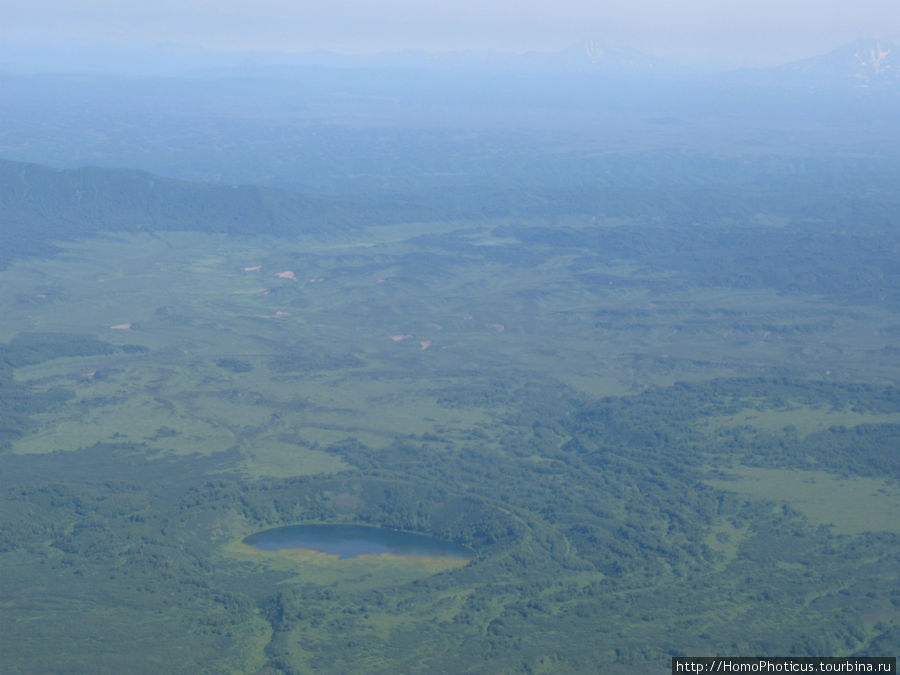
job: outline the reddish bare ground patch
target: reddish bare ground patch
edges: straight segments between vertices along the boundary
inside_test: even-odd
[[[427,349],[431,346],[433,342],[430,340],[422,340],[424,341],[420,341],[421,349],[423,351]]]
[[[288,279],[296,281],[296,276],[294,272],[290,270],[279,272],[275,275],[279,278]]]
[[[257,265],[253,266],[248,266],[243,268],[243,271],[248,272],[258,271],[261,270],[261,265]]]
[[[116,330],[130,330],[132,327],[132,323],[120,323],[122,324],[118,324],[110,326],[111,329]]]
[[[277,311],[275,315],[279,317],[289,316],[290,314],[290,312],[284,311]]]
[[[410,339],[414,336],[410,334],[397,334],[389,336],[391,340],[397,342]]]
[[[500,323],[486,323],[485,325],[486,327],[499,333],[505,331],[505,326]]]

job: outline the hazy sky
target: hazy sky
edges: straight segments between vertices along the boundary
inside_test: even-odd
[[[326,49],[353,53],[418,48],[441,50],[493,48],[517,51],[559,49],[588,37],[612,44],[631,46],[653,54],[727,62],[770,63],[817,54],[861,36],[897,40],[900,35],[900,4],[893,0],[568,0],[259,0],[0,0],[0,39],[9,44],[44,44],[77,39],[132,44],[165,42],[221,50],[267,50],[297,52]]]

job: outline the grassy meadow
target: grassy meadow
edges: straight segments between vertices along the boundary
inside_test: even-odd
[[[149,672],[638,672],[663,672],[674,654],[888,655],[900,648],[898,436],[898,313],[890,300],[856,303],[839,287],[816,294],[788,279],[741,276],[726,281],[704,262],[685,268],[682,255],[631,223],[570,219],[551,230],[538,221],[481,220],[387,226],[296,238],[246,237],[180,232],[111,233],[62,244],[54,257],[20,259],[0,273],[0,340],[11,350],[30,336],[52,336],[53,349],[12,363],[8,409],[18,416],[3,447],[0,636],[6,672]],[[348,522],[423,532],[469,545],[477,552],[472,563],[370,556],[347,560],[306,552],[261,553],[240,541],[266,527],[305,522]],[[742,248],[752,269],[755,252],[736,239],[695,248],[700,261]],[[73,336],[98,340],[105,349],[61,348]]]

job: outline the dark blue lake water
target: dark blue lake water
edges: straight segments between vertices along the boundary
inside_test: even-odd
[[[288,526],[267,530],[249,536],[242,541],[260,550],[271,551],[286,549],[308,549],[345,558],[367,555],[390,554],[400,556],[440,557],[467,559],[472,557],[472,551],[462,546],[427,536],[383,528],[349,525],[317,525]]]

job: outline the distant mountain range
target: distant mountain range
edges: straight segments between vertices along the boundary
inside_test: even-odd
[[[900,45],[874,40],[859,40],[822,55],[789,63],[769,71],[774,73],[805,79],[811,81],[854,84],[863,86],[892,85],[900,84]]]
[[[560,71],[576,74],[595,73],[610,76],[655,76],[703,74],[696,69],[632,49],[609,45],[589,38],[560,51],[515,53],[489,50],[452,52],[433,52],[410,50],[362,55],[350,55],[324,51],[299,53],[259,52],[216,52],[170,45],[147,47],[111,47],[85,44],[63,49],[14,48],[0,45],[0,72],[58,72],[63,71],[116,72],[141,75],[161,74],[266,75],[289,74],[292,70],[313,67],[352,69],[382,68],[447,69],[471,68],[531,71]],[[773,67],[740,70],[743,78],[799,84],[805,80],[817,84],[868,86],[900,84],[900,45],[874,40],[857,40],[825,54]]]
[[[852,43],[839,47],[825,54],[772,67],[745,69],[740,71],[742,76],[770,83],[825,85],[880,86],[897,86],[900,82],[900,45],[878,40],[857,40]],[[606,48],[590,39],[563,52],[545,56],[561,63],[566,61],[584,68],[590,67],[605,72],[656,74],[677,73],[683,75],[688,73],[689,69],[677,66],[673,63],[632,50]],[[721,74],[727,77],[733,76],[734,71]]]

